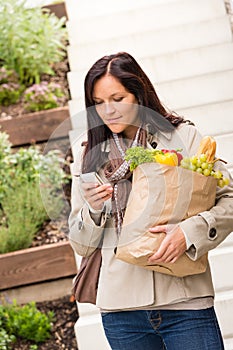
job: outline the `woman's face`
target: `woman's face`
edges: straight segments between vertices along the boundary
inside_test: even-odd
[[[138,127],[140,123],[138,115],[138,102],[133,94],[127,91],[124,86],[120,83],[118,79],[110,75],[105,75],[96,82],[94,86],[93,94],[93,98],[95,102],[96,111],[100,117],[112,132],[117,133],[122,133],[128,137],[134,136],[135,130],[135,126]]]

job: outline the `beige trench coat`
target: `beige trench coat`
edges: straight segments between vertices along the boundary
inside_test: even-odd
[[[112,218],[109,214],[110,206],[110,201],[106,204],[107,210],[102,215],[98,225],[96,225],[90,214],[88,207],[82,198],[78,176],[73,176],[72,186],[72,206],[69,221],[70,231],[69,235],[70,243],[76,253],[82,256],[90,255],[103,237],[102,260],[97,297],[97,306],[105,310],[120,310],[151,307],[151,305],[158,306],[165,305],[197,297],[214,296],[211,274],[209,265],[205,273],[179,278],[151,271],[115,259],[114,248],[118,245]],[[216,205],[208,211],[182,221],[180,225],[193,245],[186,253],[193,261],[220,244],[233,229],[233,183],[232,178],[230,185],[226,187],[217,189]],[[157,148],[175,149],[182,148],[182,154],[188,156],[195,155],[202,137],[194,126],[182,124],[173,132],[160,132],[152,136],[149,146],[154,141],[158,144]],[[81,171],[81,162],[83,150],[81,143],[85,136],[76,142],[77,154],[75,151],[72,169],[73,175],[78,175]],[[227,176],[230,176],[222,162],[217,162],[216,166]]]

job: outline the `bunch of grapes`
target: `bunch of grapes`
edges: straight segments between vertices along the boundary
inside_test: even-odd
[[[216,180],[217,178],[217,185],[220,187],[224,187],[224,186],[229,184],[229,179],[223,176],[222,172],[218,170],[216,172],[213,168],[214,166],[214,162],[209,162],[208,163],[206,154],[202,154],[199,156],[194,156],[190,157],[190,158],[186,157],[181,160],[180,166],[186,169],[188,169],[196,172],[205,176],[213,176]]]

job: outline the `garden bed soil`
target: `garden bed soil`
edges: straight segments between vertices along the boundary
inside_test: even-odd
[[[67,296],[56,300],[36,303],[38,309],[44,313],[48,313],[49,311],[53,311],[55,316],[55,320],[54,320],[51,334],[51,338],[45,342],[38,345],[38,350],[76,350],[78,349],[75,335],[74,326],[78,318],[78,315],[76,303],[70,296]],[[14,343],[13,348],[15,350],[30,350],[30,346],[32,343],[28,341],[18,339],[16,343]]]

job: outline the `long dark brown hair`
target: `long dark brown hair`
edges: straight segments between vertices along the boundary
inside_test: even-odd
[[[124,86],[126,90],[133,94],[138,101],[140,106],[143,107],[140,111],[140,117],[143,123],[150,126],[150,132],[154,133],[159,130],[164,131],[170,131],[185,120],[174,113],[168,112],[159,99],[157,94],[151,82],[136,60],[129,54],[125,52],[120,52],[112,55],[105,56],[96,61],[87,73],[84,86],[85,90],[85,103],[87,111],[87,125],[88,129],[87,140],[87,144],[83,162],[83,172],[96,171],[101,165],[101,144],[109,138],[111,134],[110,130],[103,122],[97,113],[94,106],[95,102],[93,99],[93,90],[96,82],[107,73],[118,79],[119,82]]]

